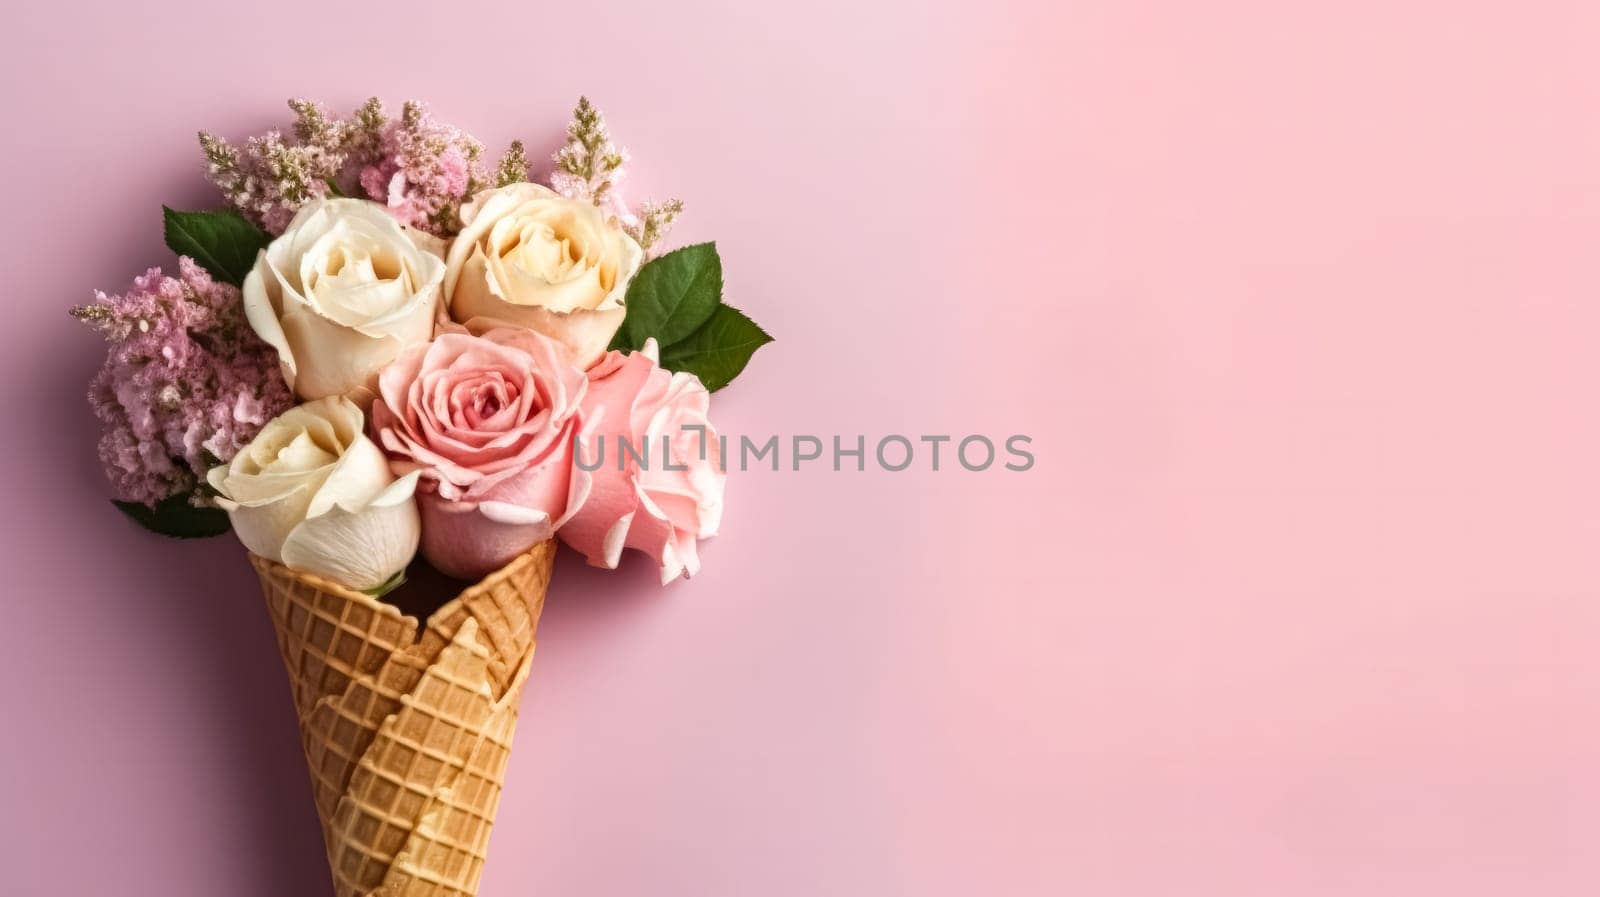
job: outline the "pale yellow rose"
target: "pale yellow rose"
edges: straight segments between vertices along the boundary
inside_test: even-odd
[[[465,226],[449,249],[444,289],[451,318],[476,332],[507,324],[532,329],[567,345],[581,368],[599,359],[625,317],[623,301],[628,285],[645,258],[639,244],[592,203],[567,198],[536,184],[520,183],[480,193],[461,210]]]

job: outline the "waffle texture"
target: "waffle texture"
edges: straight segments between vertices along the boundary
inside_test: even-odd
[[[555,551],[554,541],[540,544],[440,608],[422,625],[390,604],[252,555],[291,684],[337,897],[472,897],[476,894],[503,783],[522,688],[528,672]]]

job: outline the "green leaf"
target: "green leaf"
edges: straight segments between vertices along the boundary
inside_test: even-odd
[[[271,237],[235,211],[182,212],[163,206],[165,243],[177,254],[190,257],[218,279],[238,287],[255,262],[258,251],[271,242]]]
[[[182,539],[210,537],[228,532],[230,528],[228,516],[222,509],[207,507],[195,507],[189,503],[187,495],[181,493],[164,499],[153,508],[139,502],[112,500],[114,505],[145,528],[162,535]]]
[[[664,347],[688,337],[709,320],[720,304],[723,281],[721,260],[714,243],[702,243],[681,248],[650,261],[639,270],[630,284],[626,296],[626,317],[611,345],[613,349],[638,350],[650,338],[654,338]]]
[[[709,319],[690,336],[661,349],[661,367],[676,371],[685,371],[697,375],[708,390],[713,392],[725,386],[742,372],[754,352],[774,339],[741,312],[731,306],[719,305]]]

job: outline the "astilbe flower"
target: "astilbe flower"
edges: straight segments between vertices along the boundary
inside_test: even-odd
[[[495,188],[528,181],[530,165],[524,145],[520,140],[514,140],[498,164],[494,184]]]
[[[641,205],[639,213],[624,224],[624,228],[635,238],[651,258],[659,252],[661,241],[685,208],[682,200],[674,198],[658,203],[647,201]]]
[[[357,181],[367,197],[384,203],[394,217],[402,223],[445,237],[459,230],[459,207],[465,199],[489,184],[482,165],[483,145],[456,127],[434,120],[420,103],[406,102],[398,120],[386,121],[375,98],[359,111],[346,139],[351,162],[358,166]]]
[[[567,129],[568,141],[551,157],[556,166],[550,176],[550,187],[568,198],[588,200],[604,207],[613,199],[614,190],[625,177],[625,165],[629,158],[627,151],[613,143],[603,116],[585,96],[580,98]]]
[[[299,98],[288,102],[296,116],[291,139],[276,131],[248,139],[241,148],[203,131],[199,138],[208,163],[208,175],[234,207],[274,235],[282,232],[302,203],[333,194],[365,196],[384,204],[399,222],[442,236],[450,236],[459,230],[459,207],[466,198],[490,184],[482,161],[483,145],[464,131],[434,119],[419,102],[405,102],[399,119],[388,118],[379,99],[371,98],[347,118],[332,117],[320,104]]]
[[[603,116],[585,96],[580,98],[567,129],[568,141],[552,157],[555,167],[549,178],[551,189],[570,198],[591,201],[615,219],[651,256],[655,255],[662,239],[682,212],[684,205],[681,200],[671,199],[661,203],[644,202],[636,213],[624,200],[619,186],[626,176],[627,151],[613,142]],[[520,144],[513,144],[513,150],[520,152]],[[508,177],[502,168],[502,182]]]
[[[207,175],[235,208],[271,234],[282,233],[302,203],[330,194],[334,180],[345,167],[344,137],[346,124],[330,118],[319,105],[303,100],[291,100],[290,105],[296,114],[293,142],[276,130],[249,139],[241,149],[204,130],[198,137],[207,161]]]
[[[381,203],[402,223],[442,237],[451,237],[460,230],[459,209],[478,190],[527,180],[529,167],[523,144],[515,141],[492,173],[485,169],[483,144],[460,129],[434,119],[419,102],[405,102],[399,119],[388,118],[379,99],[371,98],[347,118],[331,117],[321,105],[301,98],[288,102],[296,117],[290,137],[273,130],[236,146],[206,131],[199,134],[210,177],[233,206],[274,235],[282,232],[303,203],[335,193],[364,196]],[[636,212],[624,200],[619,187],[626,175],[627,151],[613,142],[603,117],[587,98],[581,96],[568,128],[568,142],[554,154],[549,186],[564,196],[596,203],[653,256],[683,208],[682,201],[644,202]]]
[[[159,268],[151,268],[122,295],[97,294],[95,303],[71,309],[74,316],[98,330],[111,344],[105,364],[91,384],[89,400],[104,429],[98,452],[118,498],[152,505],[180,493],[196,504],[207,503],[201,484],[208,467],[230,460],[266,423],[293,404],[280,372],[276,354],[254,334],[244,316],[238,288],[214,280],[188,257],[180,258],[178,278],[164,276]]]

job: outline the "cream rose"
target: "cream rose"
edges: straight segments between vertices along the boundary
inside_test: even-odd
[[[284,377],[292,389],[305,400],[346,394],[366,406],[374,393],[377,373],[407,346],[431,339],[445,274],[440,240],[401,226],[379,204],[357,199],[315,200],[303,205],[282,235],[261,252],[242,286],[243,304],[251,327],[278,352]]]
[[[479,193],[461,212],[465,226],[449,249],[444,287],[451,318],[477,333],[505,324],[532,329],[566,344],[581,368],[600,359],[625,316],[623,301],[627,287],[645,257],[638,243],[589,202],[569,199],[537,184],[520,183]]]
[[[271,421],[228,465],[213,468],[207,476],[241,541],[252,553],[356,589],[371,589],[384,583],[409,564],[420,542],[420,517],[414,498],[419,473],[396,479],[382,451],[364,435],[362,410],[346,398],[330,397],[293,408]]]

